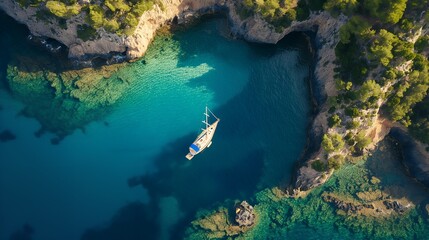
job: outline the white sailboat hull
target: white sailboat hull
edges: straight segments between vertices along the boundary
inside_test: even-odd
[[[196,155],[201,152],[206,148],[211,146],[212,142],[212,139],[216,130],[218,123],[221,120],[217,119],[213,124],[207,126],[207,128],[201,132],[195,140],[191,145],[189,149],[189,153],[186,156],[187,159],[190,160]]]

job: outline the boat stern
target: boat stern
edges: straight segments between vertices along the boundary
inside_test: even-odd
[[[190,153],[189,152],[186,156],[187,159],[190,160],[195,156]]]

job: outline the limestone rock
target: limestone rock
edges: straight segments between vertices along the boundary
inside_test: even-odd
[[[400,213],[404,213],[406,209],[406,207],[402,205],[402,204],[397,201],[393,201],[385,200],[384,202],[383,200],[383,203],[386,207],[388,209],[393,209],[395,212]]]
[[[252,206],[245,201],[242,201],[236,208],[236,215],[235,219],[239,226],[251,226],[253,225],[255,220],[255,216],[254,211]]]

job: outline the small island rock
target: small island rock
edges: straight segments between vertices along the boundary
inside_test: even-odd
[[[253,225],[255,220],[255,216],[254,211],[252,206],[245,201],[242,201],[236,208],[236,215],[235,219],[239,226],[251,226]]]

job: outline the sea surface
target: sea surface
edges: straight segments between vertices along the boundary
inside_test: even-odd
[[[159,239],[180,238],[198,210],[209,208],[227,199],[246,200],[262,189],[285,184],[290,180],[294,165],[304,150],[307,130],[312,112],[309,88],[309,75],[312,58],[306,36],[294,33],[275,45],[250,44],[230,37],[225,18],[209,18],[185,30],[178,30],[172,35],[158,36],[143,59],[127,65],[118,73],[131,80],[129,87],[104,118],[87,124],[84,131],[77,130],[54,146],[50,140],[55,134],[48,133],[36,138],[34,133],[41,127],[37,119],[22,116],[20,112],[25,106],[8,89],[5,79],[11,51],[17,51],[27,45],[28,30],[3,15],[0,31],[2,37],[0,63],[3,88],[0,92],[0,131],[8,130],[17,137],[13,140],[0,142],[0,240],[28,233],[35,240],[118,239]],[[209,107],[221,120],[213,140],[212,146],[189,162],[185,157],[189,146],[201,130],[205,105]]]

